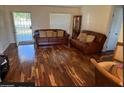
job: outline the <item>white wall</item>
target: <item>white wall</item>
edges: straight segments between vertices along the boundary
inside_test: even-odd
[[[10,36],[9,38],[11,43],[14,43],[15,42],[14,35],[14,31],[12,19],[12,14],[10,14],[14,11],[18,11],[31,12],[32,14],[32,27],[33,31],[37,29],[45,28],[49,28],[50,20],[49,14],[52,13],[68,13],[74,15],[80,14],[80,8],[69,7],[65,7],[49,6],[6,6],[6,12],[5,10],[7,17],[8,28],[7,26],[8,29],[10,34],[9,36]]]
[[[5,12],[5,7],[4,6],[0,6],[0,53],[3,53],[4,51],[8,46],[9,45],[8,32],[6,28],[7,28],[7,25],[5,15],[6,17]]]
[[[121,25],[121,30],[119,34],[118,42],[122,42],[123,44],[123,22]]]
[[[91,30],[105,34],[108,32],[110,22],[112,14],[112,6],[108,5],[109,6],[105,5],[86,5],[81,8],[82,20],[82,30]]]

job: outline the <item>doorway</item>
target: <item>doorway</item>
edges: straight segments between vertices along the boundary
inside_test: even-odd
[[[115,6],[113,12],[111,24],[107,35],[107,39],[104,46],[103,51],[111,51],[115,50],[118,40],[120,29],[121,31],[121,25],[123,21],[123,8],[120,6]]]
[[[31,17],[31,13],[25,12],[14,12],[12,13],[13,17],[14,24],[15,30],[15,36],[17,47],[19,45],[28,44],[32,44],[33,43],[32,28]]]

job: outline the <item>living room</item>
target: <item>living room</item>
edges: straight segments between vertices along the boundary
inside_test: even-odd
[[[114,77],[114,84],[110,82],[110,84],[102,85],[96,84],[95,70],[95,66],[91,61],[100,61],[113,60],[113,56],[115,52],[117,45],[123,45],[123,21],[122,23],[123,15],[122,10],[123,10],[122,6],[104,5],[92,5],[68,6],[36,5],[10,6],[4,5],[6,6],[0,6],[0,53],[8,56],[9,62],[9,68],[2,82],[6,82],[10,83],[14,82],[19,83],[30,83],[35,86],[123,86],[122,82],[122,78],[120,79]],[[84,39],[88,42],[83,43]],[[102,81],[101,77],[99,81]],[[28,35],[30,35],[28,39]],[[87,39],[83,37],[89,38]],[[121,71],[123,72],[123,68]],[[92,60],[90,59],[95,58]],[[120,61],[123,62],[123,60]]]

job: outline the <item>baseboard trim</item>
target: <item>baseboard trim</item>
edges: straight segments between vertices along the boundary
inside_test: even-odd
[[[106,51],[101,51],[102,54],[113,53],[114,53],[114,50],[110,50]]]
[[[0,54],[4,54],[4,51],[9,47],[10,43],[8,44],[4,44],[4,48],[2,50]]]
[[[3,52],[3,54],[6,54],[6,52],[9,48],[11,46],[16,46],[16,43],[10,43]]]

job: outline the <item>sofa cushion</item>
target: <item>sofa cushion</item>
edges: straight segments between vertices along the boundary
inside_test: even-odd
[[[115,61],[105,61],[103,62],[97,63],[107,71],[113,75],[117,77],[122,80],[123,76],[123,64],[121,63],[119,63]]]
[[[86,39],[86,43],[89,43],[94,41],[95,37],[94,35],[87,35]]]
[[[51,42],[56,42],[57,40],[57,38],[55,37],[48,37],[48,41]]]
[[[81,50],[83,50],[86,44],[85,44],[77,39],[71,39],[71,44],[77,48]]]
[[[47,37],[53,37],[53,31],[46,31],[47,33]]]
[[[64,31],[58,31],[58,37],[63,37],[64,35]]]
[[[48,38],[44,37],[40,38],[39,37],[38,42],[48,42]]]
[[[46,32],[44,31],[39,31],[39,36],[42,37],[47,37],[46,34]]]
[[[123,64],[121,62],[120,64],[116,64],[112,65],[109,71],[111,74],[117,77],[122,80],[123,80]]]
[[[78,41],[85,42],[86,42],[87,34],[83,33],[80,33],[78,37],[76,38],[80,40]]]
[[[66,40],[66,38],[60,37],[59,38],[58,36],[57,41],[62,41]]]
[[[57,37],[57,32],[55,31],[51,32],[53,33],[53,37]]]

